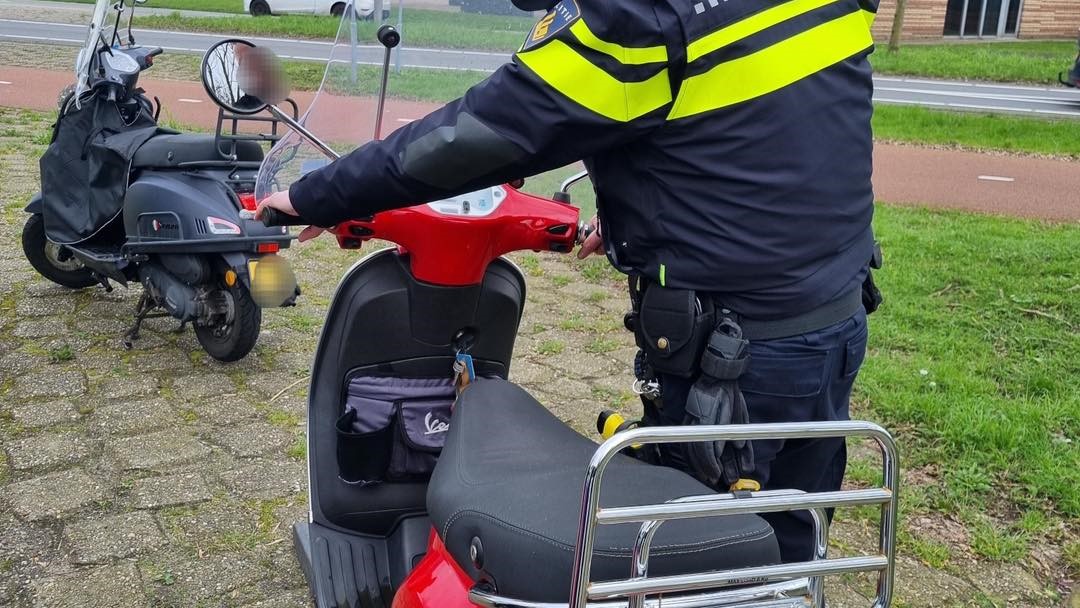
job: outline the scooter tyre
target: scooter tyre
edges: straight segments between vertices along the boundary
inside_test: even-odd
[[[214,328],[205,326],[195,325],[194,329],[198,342],[211,357],[220,362],[234,362],[244,358],[252,350],[259,336],[261,324],[261,308],[255,303],[246,287],[239,283],[227,291],[232,295],[234,308],[234,322],[225,335],[219,337],[214,335]]]
[[[58,247],[49,242],[45,233],[43,217],[39,214],[32,214],[24,225],[22,235],[22,245],[25,256],[35,270],[43,277],[59,285],[74,289],[80,289],[99,284],[88,268],[73,265],[69,268],[59,267],[46,250]]]

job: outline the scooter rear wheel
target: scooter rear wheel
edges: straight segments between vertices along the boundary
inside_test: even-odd
[[[80,289],[98,284],[90,270],[86,268],[74,257],[63,258],[63,247],[49,241],[46,237],[43,218],[41,214],[32,214],[25,223],[22,234],[22,245],[25,256],[35,270],[43,277],[59,285],[74,289]]]
[[[197,340],[211,357],[222,362],[232,362],[242,359],[252,350],[259,336],[261,323],[261,308],[255,303],[246,287],[238,282],[233,288],[220,288],[231,307],[231,321],[214,326],[196,324],[194,328]]]

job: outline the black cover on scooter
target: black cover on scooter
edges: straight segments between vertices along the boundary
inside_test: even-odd
[[[130,161],[139,147],[158,132],[157,124],[145,105],[135,98],[121,113],[121,104],[107,100],[101,92],[83,99],[80,109],[70,102],[54,126],[53,139],[40,161],[44,221],[47,235],[51,241],[62,244],[74,244],[90,238],[121,212],[128,182]]]

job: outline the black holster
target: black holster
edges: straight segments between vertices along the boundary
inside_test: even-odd
[[[741,327],[732,319],[724,314],[711,333],[700,360],[700,372],[689,392],[685,409],[684,425],[724,425],[750,423],[748,408],[737,381],[749,366],[750,360],[747,351],[748,341],[742,338]],[[745,440],[730,441],[694,442],[686,445],[686,452],[692,474],[705,484],[724,490],[751,472],[754,465],[752,442]]]
[[[883,297],[881,292],[876,285],[873,276],[873,270],[882,268],[883,258],[882,251],[879,243],[875,240],[873,254],[869,264],[866,277],[862,285],[862,301],[867,314],[875,312],[883,302]]]

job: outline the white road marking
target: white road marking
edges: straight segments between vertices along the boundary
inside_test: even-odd
[[[982,181],[1005,182],[1015,182],[1015,178],[1001,176],[987,175],[979,175],[977,179]]]
[[[0,80],[0,85],[9,85],[14,84],[10,81]]]
[[[417,119],[409,118],[398,118],[397,121],[398,122],[407,124],[412,122],[416,120]]]
[[[185,98],[178,98],[177,101],[187,103],[203,103],[203,100],[199,99]]]

